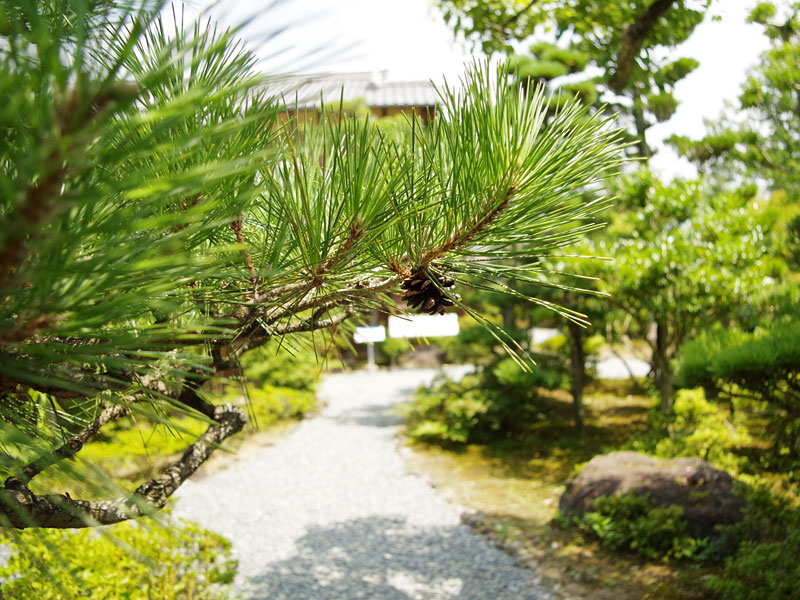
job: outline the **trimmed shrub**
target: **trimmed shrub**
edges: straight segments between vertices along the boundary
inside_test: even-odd
[[[235,576],[238,562],[231,558],[229,540],[185,521],[168,528],[149,522],[130,521],[100,529],[62,530],[34,529],[4,535],[5,541],[12,543],[12,554],[7,565],[0,569],[5,597],[20,600],[69,600],[83,598],[98,600],[169,600],[198,599],[215,600],[228,597],[227,588]]]
[[[698,457],[711,462],[723,469],[738,472],[744,459],[730,451],[749,440],[747,432],[741,427],[735,428],[725,417],[718,406],[706,400],[703,388],[679,390],[676,395],[672,414],[666,415],[656,406],[649,413],[647,430],[631,439],[626,445],[629,449],[663,458],[688,457]]]
[[[599,540],[602,546],[617,551],[633,552],[647,559],[668,561],[682,559],[704,560],[708,558],[710,544],[707,538],[697,539],[688,534],[688,526],[680,506],[657,507],[651,504],[647,494],[626,493],[614,496],[599,496],[593,503],[594,510],[578,517],[561,517],[562,524],[576,526],[581,532]]]
[[[276,341],[271,341],[265,345],[242,355],[241,362],[246,379],[256,387],[261,387],[267,385],[313,391],[318,383],[321,372],[321,365],[313,349],[295,346],[287,347],[288,341],[283,344]]]
[[[726,558],[723,575],[713,576],[706,582],[706,586],[724,600],[800,600],[800,530],[795,529],[788,532],[787,536],[781,541],[760,543],[750,540],[743,543],[735,557]]]

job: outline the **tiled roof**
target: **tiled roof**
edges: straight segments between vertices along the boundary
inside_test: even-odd
[[[320,99],[324,103],[332,103],[342,98],[346,101],[358,99],[363,99],[366,105],[372,108],[416,106],[433,106],[438,102],[438,96],[432,84],[425,81],[399,82],[386,82],[383,73],[366,73],[322,74],[282,76],[272,78],[267,86],[268,91],[285,99],[286,104],[301,107],[315,106],[320,104]]]

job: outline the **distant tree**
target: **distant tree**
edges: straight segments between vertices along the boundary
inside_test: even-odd
[[[518,293],[497,283],[502,277],[527,276],[542,255],[585,234],[582,222],[594,208],[579,191],[596,184],[620,163],[619,134],[606,118],[569,103],[543,128],[543,96],[491,85],[488,69],[467,73],[462,90],[443,92],[440,116],[426,127],[412,119],[409,135],[394,137],[365,121],[323,111],[314,127],[302,127],[265,90],[265,78],[254,71],[255,57],[229,32],[199,23],[163,23],[161,3],[148,1],[12,0],[0,5],[0,316],[0,468],[7,477],[0,493],[0,524],[11,528],[104,525],[153,512],[247,419],[239,407],[211,403],[203,385],[236,369],[239,356],[272,340],[302,332],[332,330],[399,292],[405,300],[398,310],[439,313],[456,304],[481,318],[460,300],[453,288],[472,283],[491,290]],[[68,465],[102,427],[126,414],[170,424],[175,410],[203,420],[209,427],[178,460],[132,492],[105,485],[99,475],[88,483],[94,497],[117,493],[116,499],[85,500],[37,491],[33,478],[53,464]]]
[[[762,55],[760,63],[747,78],[740,95],[736,114],[711,124],[711,132],[702,138],[694,140],[688,137],[675,136],[669,139],[679,152],[693,161],[706,173],[718,173],[727,179],[738,176],[766,180],[773,190],[783,190],[795,203],[800,197],[800,77],[800,3],[792,2],[781,13],[773,2],[761,2],[750,13],[749,21],[762,24],[772,46]]]
[[[600,98],[628,117],[632,126],[635,153],[647,159],[652,153],[645,139],[646,130],[654,123],[667,120],[676,110],[677,102],[673,94],[675,85],[699,65],[690,58],[664,59],[664,50],[684,42],[703,19],[710,1],[685,2],[674,0],[636,0],[624,3],[611,3],[598,0],[502,0],[495,2],[476,0],[436,0],[446,20],[457,33],[489,54],[502,52],[513,56],[513,62],[521,78],[551,82],[564,75],[573,75],[563,86],[563,93],[579,96],[583,101],[591,103]],[[537,39],[526,54],[515,54],[513,42]],[[541,41],[548,30],[555,44]],[[587,74],[582,80],[573,76],[581,71]]]
[[[738,306],[781,274],[784,263],[776,258],[772,231],[780,214],[768,207],[760,207],[754,188],[745,188],[735,192],[713,193],[699,181],[676,181],[666,186],[644,172],[629,177],[618,191],[618,206],[627,208],[613,216],[606,236],[597,241],[597,253],[614,258],[605,273],[598,269],[600,289],[609,293],[611,302],[624,312],[633,334],[647,342],[651,350],[651,366],[663,411],[670,412],[674,393],[674,360],[680,346],[698,332],[714,323],[724,322]]]

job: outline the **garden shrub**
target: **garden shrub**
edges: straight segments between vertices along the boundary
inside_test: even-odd
[[[698,539],[691,536],[688,531],[688,525],[683,515],[683,508],[679,506],[658,507],[650,503],[648,494],[625,493],[613,496],[600,496],[593,501],[593,510],[578,517],[560,518],[564,524],[576,526],[582,532],[599,540],[602,546],[617,551],[630,551],[651,560],[669,560],[688,559],[702,560],[708,557],[710,544],[707,538]]]
[[[800,529],[789,530],[784,540],[773,542],[759,542],[748,540],[744,542],[735,556],[726,559],[723,575],[713,575],[706,581],[706,586],[723,600],[800,600]]]
[[[461,327],[459,333],[454,337],[436,339],[436,343],[445,351],[444,362],[459,364],[465,363],[484,364],[493,354],[493,348],[499,344],[490,331],[484,326],[472,324]]]
[[[178,600],[199,599],[214,600],[228,597],[227,588],[234,578],[238,563],[231,558],[229,541],[192,523],[181,521],[165,528],[153,522],[130,521],[100,529],[62,530],[32,529],[6,534],[3,541],[12,543],[12,553],[8,563],[0,572],[5,597],[17,600],[70,600],[80,598],[99,600]]]
[[[537,389],[544,387],[550,388],[562,385],[564,380],[560,373],[536,367],[530,372],[525,371],[509,358],[503,358],[474,375],[466,375],[459,383],[446,378],[438,378],[429,386],[424,386],[418,389],[405,413],[409,436],[424,440],[463,443],[485,443],[498,439],[510,437],[523,432],[531,425],[548,417],[550,409],[539,395]]]
[[[787,317],[779,319],[766,328],[747,333],[729,330],[701,335],[682,347],[678,356],[678,380],[681,385],[702,385],[721,397],[729,399],[732,404],[741,396],[749,399],[741,405],[757,417],[765,417],[769,422],[776,455],[800,458],[800,391],[796,388],[800,373],[800,322]]]
[[[389,359],[390,364],[395,365],[398,358],[404,354],[413,350],[412,344],[406,338],[388,338],[379,345],[381,353]]]
[[[485,419],[491,403],[488,393],[478,387],[479,376],[467,374],[459,383],[445,377],[437,378],[430,386],[419,388],[415,393],[411,405],[407,407],[405,415],[408,423],[408,434],[412,437],[424,440],[463,443],[475,441],[476,431]]]
[[[647,430],[633,438],[627,443],[627,449],[642,452],[662,458],[689,457],[699,457],[710,461],[720,468],[731,471],[738,472],[744,459],[731,451],[749,439],[747,432],[742,427],[735,428],[721,412],[719,407],[707,400],[703,388],[679,390],[676,395],[672,413],[667,416],[657,405],[649,412]]]
[[[723,574],[710,577],[704,584],[722,600],[800,600],[800,514],[797,499],[777,492],[763,483],[752,487],[739,484],[737,491],[746,501],[741,522],[718,527],[720,535],[728,539],[731,547],[731,556],[726,558]]]
[[[503,358],[490,369],[493,379],[488,379],[487,384],[502,388],[512,388],[523,394],[536,387],[552,390],[566,386],[566,373],[552,368],[546,368],[540,360],[538,365],[531,366],[528,370],[523,369],[518,363],[511,358]]]
[[[310,347],[295,345],[288,347],[288,340],[282,344],[277,341],[271,341],[265,345],[244,354],[241,359],[241,363],[246,380],[256,387],[261,387],[267,385],[313,391],[318,383],[321,372],[321,366],[315,351]]]

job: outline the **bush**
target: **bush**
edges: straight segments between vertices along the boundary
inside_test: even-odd
[[[741,428],[734,428],[732,424],[725,419],[718,406],[706,400],[704,391],[699,388],[679,390],[676,395],[672,414],[666,415],[656,406],[649,412],[647,431],[631,439],[626,445],[628,449],[649,454],[663,458],[688,457],[699,457],[712,462],[720,468],[732,471],[739,471],[744,459],[731,451],[749,439],[746,431]]]
[[[447,378],[438,378],[428,387],[421,387],[415,392],[412,403],[406,410],[409,436],[428,441],[437,441],[461,443],[475,441],[477,430],[484,422],[492,402],[487,393],[477,387],[479,379],[476,375],[467,375],[459,383]]]
[[[97,600],[137,600],[218,599],[227,597],[226,589],[236,574],[237,562],[230,557],[230,541],[185,520],[168,528],[149,522],[131,521],[100,529],[64,530],[32,529],[5,535],[14,547],[8,565],[0,569],[5,597],[20,600],[68,600],[82,598]]]
[[[253,427],[262,427],[279,420],[302,418],[308,412],[314,409],[316,405],[316,396],[312,391],[265,385],[259,389],[248,385],[247,392],[249,403],[249,408],[254,419]]]
[[[409,436],[424,440],[463,443],[486,443],[497,439],[510,437],[528,430],[530,425],[547,418],[549,409],[537,392],[538,387],[548,387],[562,384],[563,379],[560,374],[539,368],[527,373],[510,358],[504,358],[474,375],[466,375],[459,383],[446,378],[438,378],[430,386],[418,388],[406,413]]]
[[[767,418],[775,441],[773,447],[776,455],[800,458],[800,394],[796,383],[800,374],[800,322],[785,317],[776,321],[767,328],[750,333],[744,333],[733,330],[702,335],[682,346],[678,358],[678,380],[683,385],[702,385],[723,397],[733,399],[744,396],[750,399],[745,406],[756,415]]]
[[[401,338],[388,338],[379,345],[381,351],[389,360],[392,365],[396,364],[398,358],[404,354],[413,350],[413,346],[407,339]]]
[[[265,345],[247,353],[242,356],[241,362],[246,380],[250,382],[256,387],[261,387],[267,385],[313,391],[318,383],[321,372],[321,367],[316,354],[313,349],[305,347],[287,347],[288,340],[282,344],[277,341],[272,341]]]
[[[468,363],[483,364],[493,356],[494,348],[499,344],[487,327],[479,325],[462,326],[457,336],[437,339],[436,343],[445,351],[444,361],[457,364]]]
[[[783,541],[759,543],[745,540],[736,556],[726,559],[723,575],[713,576],[706,582],[706,586],[724,600],[800,600],[800,530],[790,530]]]
[[[796,501],[785,495],[779,494],[762,484],[752,488],[741,485],[738,491],[746,500],[741,522],[719,527],[720,534],[730,540],[733,555],[726,559],[723,574],[711,577],[705,585],[724,600],[800,600],[800,561],[800,512]]]
[[[500,388],[511,388],[522,394],[536,387],[552,390],[564,387],[567,381],[565,373],[551,368],[547,368],[541,363],[532,366],[530,370],[525,370],[515,361],[511,358],[503,358],[490,369],[493,380],[488,378],[487,384]]]
[[[601,496],[595,499],[593,505],[594,510],[579,517],[562,518],[565,524],[577,526],[580,531],[600,540],[601,545],[616,551],[631,551],[651,560],[704,559],[708,558],[709,539],[705,538],[699,539],[689,536],[687,523],[683,515],[683,508],[679,506],[658,507],[651,504],[647,494],[626,493],[614,496]]]

